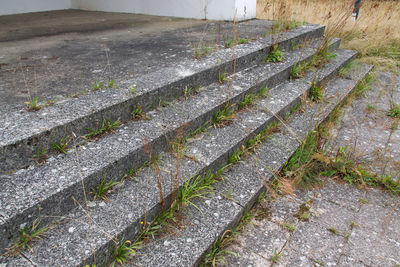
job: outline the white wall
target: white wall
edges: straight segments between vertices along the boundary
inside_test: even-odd
[[[223,20],[233,20],[236,15],[236,20],[255,18],[256,14],[256,0],[0,0],[0,15],[14,14],[52,10],[68,9],[70,8],[87,10],[132,13],[166,16],[202,19]]]
[[[21,13],[35,12],[53,10],[67,9],[71,8],[71,0],[0,0],[0,15],[16,14]]]
[[[255,18],[256,14],[256,0],[111,0],[72,0],[72,8],[78,9],[116,12],[135,13],[155,15],[203,19],[228,20],[233,20],[235,16],[239,20]],[[246,15],[244,12],[244,7],[246,7]]]

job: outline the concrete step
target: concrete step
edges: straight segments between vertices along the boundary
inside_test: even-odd
[[[200,127],[213,118],[214,114],[228,103],[232,105],[239,102],[248,92],[256,92],[265,86],[272,87],[288,79],[290,71],[293,65],[300,61],[310,59],[315,52],[315,46],[285,53],[285,61],[281,63],[269,63],[261,65],[257,65],[239,72],[230,77],[231,83],[226,84],[214,83],[207,87],[197,94],[187,99],[178,99],[169,106],[147,113],[153,119],[134,121],[127,123],[114,132],[94,142],[90,142],[71,151],[68,155],[63,154],[49,158],[48,162],[41,166],[32,166],[27,169],[21,169],[13,174],[0,176],[0,205],[4,207],[0,227],[1,238],[0,248],[6,247],[8,243],[16,237],[22,224],[31,224],[40,214],[42,223],[46,224],[67,213],[75,207],[75,201],[82,202],[90,189],[95,187],[105,178],[109,179],[113,178],[119,180],[126,172],[140,168],[149,158],[149,154],[156,155],[164,151],[168,151],[169,143],[180,133],[185,135]],[[355,56],[353,52],[341,51],[339,56],[333,60],[326,76]],[[331,45],[337,47],[339,40],[334,40]],[[85,193],[82,188],[82,183],[86,189]]]
[[[287,32],[274,36],[261,37],[270,26],[272,22],[255,20],[238,26],[239,32],[248,38],[257,37],[246,44],[242,44],[232,48],[222,48],[200,59],[178,54],[187,44],[184,38],[189,38],[191,32],[196,36],[209,29],[186,30],[174,31],[160,37],[169,39],[167,45],[171,46],[171,56],[167,52],[159,57],[160,67],[151,59],[147,59],[155,65],[149,73],[144,70],[137,75],[134,79],[126,77],[128,70],[121,70],[111,76],[125,80],[118,89],[111,88],[89,93],[78,98],[65,99],[52,106],[44,107],[40,110],[35,112],[29,112],[23,109],[18,110],[4,111],[0,119],[0,172],[10,172],[27,166],[31,163],[37,149],[47,149],[49,154],[56,152],[51,149],[51,145],[68,136],[73,132],[78,136],[82,136],[88,133],[88,128],[96,129],[104,119],[112,121],[119,120],[125,122],[130,120],[132,111],[139,106],[148,111],[159,105],[160,101],[171,101],[183,95],[183,89],[198,86],[206,86],[216,81],[219,75],[226,72],[232,74],[259,62],[260,58],[265,58],[271,48],[271,44],[279,44],[280,48],[286,50],[300,43],[322,37],[325,27],[316,25],[305,25]],[[146,43],[146,47],[134,46],[135,54],[143,65],[147,57],[143,56],[152,45]],[[125,51],[128,47],[133,46],[130,42],[119,44],[116,40],[115,51],[129,54],[132,49]],[[84,42],[76,44],[77,47],[63,47],[73,56],[88,45]],[[130,66],[131,62],[127,62],[122,55],[121,61],[124,68],[146,69],[142,66]],[[75,77],[70,77],[61,86],[68,87],[76,82]],[[92,63],[93,57],[93,48],[84,48],[88,50],[87,61]],[[163,42],[154,37],[147,42]],[[223,25],[225,32],[233,29]],[[58,81],[48,81],[50,86]],[[56,49],[49,54],[61,51]],[[86,70],[78,69],[79,73]],[[74,86],[84,86],[78,83]],[[77,56],[77,60],[83,60]]]
[[[98,266],[110,259],[110,250],[118,240],[127,239],[131,240],[139,233],[141,226],[141,222],[151,221],[161,209],[159,183],[162,189],[162,197],[167,207],[171,194],[173,185],[181,185],[184,179],[209,170],[214,170],[227,162],[229,156],[236,148],[246,144],[247,140],[269,125],[275,118],[275,114],[286,114],[292,106],[299,102],[304,90],[310,86],[309,82],[316,78],[320,81],[324,81],[333,75],[337,70],[355,56],[355,52],[339,50],[335,58],[322,69],[310,73],[303,79],[285,83],[270,90],[269,97],[260,100],[254,109],[238,112],[234,121],[226,127],[209,129],[208,133],[204,133],[188,141],[185,153],[186,157],[176,159],[172,153],[167,153],[160,159],[159,168],[145,168],[138,173],[136,179],[126,180],[118,186],[106,201],[86,202],[82,199],[78,200],[78,208],[74,209],[62,221],[47,232],[46,238],[38,241],[33,251],[24,252],[25,257],[6,259],[10,266],[24,264],[27,258],[39,266],[57,265],[67,262],[70,266],[93,262],[95,257]],[[41,218],[46,211],[42,201]],[[82,150],[79,157],[81,163],[85,162],[82,158]],[[81,190],[76,186],[75,191]]]
[[[303,112],[295,114],[286,122],[286,126],[281,125],[280,132],[274,133],[259,146],[254,153],[237,164],[230,167],[224,174],[224,179],[214,186],[215,190],[204,198],[197,198],[192,205],[188,205],[184,211],[180,220],[181,228],[177,227],[174,233],[165,237],[152,240],[131,259],[126,266],[195,266],[200,265],[213,246],[215,241],[222,237],[226,232],[238,224],[246,209],[250,209],[261,193],[266,191],[265,185],[274,178],[275,173],[280,170],[291,156],[300,146],[299,140],[304,140],[307,134],[314,129],[329,116],[333,109],[343,101],[351,92],[357,84],[361,80],[368,74],[372,67],[367,65],[362,65],[359,69],[351,74],[351,79],[336,78],[330,81],[325,87],[325,101],[310,106],[306,105],[302,106]],[[287,84],[283,87],[289,86],[288,90],[291,90],[291,85]]]

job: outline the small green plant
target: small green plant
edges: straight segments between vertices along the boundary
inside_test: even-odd
[[[93,91],[97,91],[99,90],[104,86],[102,82],[98,81],[96,81],[96,82],[92,84],[92,89]]]
[[[180,206],[184,206],[190,204],[201,212],[201,211],[192,201],[192,199],[200,197],[201,198],[205,198],[205,196],[213,192],[214,189],[212,185],[216,182],[212,175],[207,175],[203,177],[199,175],[196,175],[185,181],[180,190],[177,197],[177,208],[179,209]]]
[[[109,81],[108,80],[107,87],[110,88],[114,88],[116,86],[115,83],[114,79],[113,79]]]
[[[296,229],[294,225],[292,224],[287,223],[283,222],[281,224],[280,222],[280,226],[285,229],[289,231],[290,232],[294,232]]]
[[[336,228],[332,227],[330,228],[327,229],[327,230],[332,233],[336,235],[340,235],[340,234]]]
[[[59,143],[56,143],[52,144],[52,148],[58,152],[60,153],[67,154],[68,154],[68,149],[67,147],[69,143],[72,139],[70,136],[66,136],[61,139]]]
[[[199,86],[194,86],[192,87],[185,87],[183,90],[183,95],[185,99],[187,99],[191,96],[197,94],[200,90],[201,87]]]
[[[101,199],[105,201],[108,201],[107,195],[114,186],[118,184],[118,182],[114,182],[113,179],[112,179],[108,181],[104,178],[98,185],[95,190],[94,190],[91,192],[94,196],[94,200]]]
[[[130,85],[132,86],[129,86],[129,92],[132,94],[136,94],[137,96],[138,92],[138,87],[137,89],[134,85]]]
[[[269,88],[264,86],[265,87],[262,87],[258,93],[258,96],[261,97],[267,97],[268,95],[268,91],[270,90]]]
[[[239,38],[238,40],[238,44],[245,44],[249,43],[250,40],[246,38]]]
[[[279,50],[278,45],[274,45],[269,53],[266,61],[269,62],[273,62],[273,63],[277,62],[281,62],[283,58],[283,54],[281,50]]]
[[[7,248],[6,256],[15,256],[20,254],[23,250],[28,249],[32,251],[32,244],[40,239],[41,239],[44,234],[44,233],[50,228],[46,227],[39,228],[40,221],[41,220],[37,219],[32,223],[32,225],[31,229],[26,226],[20,229],[19,240],[14,243],[10,248]]]
[[[299,62],[294,65],[293,66],[290,71],[290,80],[297,79],[304,77],[305,73],[305,64],[300,62]]]
[[[131,114],[132,115],[132,119],[135,120],[139,120],[143,119],[148,120],[150,119],[150,117],[146,115],[146,114],[143,110],[142,106],[138,106],[135,108],[134,109]]]
[[[322,87],[317,86],[313,81],[309,90],[309,96],[310,100],[314,102],[322,99],[323,97],[323,91]]]
[[[228,75],[226,72],[221,74],[218,76],[218,81],[221,85],[222,84],[229,81]]]
[[[391,104],[391,108],[388,110],[386,114],[391,117],[400,119],[400,105],[392,102]]]
[[[248,93],[242,100],[238,105],[238,109],[241,110],[245,108],[245,107],[252,106],[257,99],[257,95],[256,95],[252,93]]]
[[[234,151],[229,157],[229,161],[227,161],[231,164],[234,164],[240,161],[241,157],[242,154],[244,153],[242,149],[238,149]]]
[[[40,110],[41,108],[40,104],[38,102],[38,98],[36,97],[32,97],[34,98],[29,101],[25,102],[26,108],[27,110],[31,112]]]
[[[281,256],[281,252],[277,252],[274,248],[273,253],[273,254],[271,258],[271,259],[274,263],[278,263],[279,261]]]
[[[127,240],[121,242],[121,244],[116,244],[112,250],[111,252],[112,256],[112,261],[111,266],[114,267],[115,265],[116,264],[123,265],[127,260],[130,256],[136,254],[136,250],[141,248],[141,244],[134,243],[136,244],[131,245],[131,241]]]
[[[36,149],[35,156],[34,154],[34,159],[36,162],[36,163],[40,165],[45,163],[47,161],[48,157],[47,153],[47,149],[43,148],[41,149]]]
[[[225,48],[229,48],[233,46],[234,42],[234,40],[232,39],[228,40],[227,39],[224,43]]]
[[[358,198],[359,203],[362,204],[367,204],[369,202],[368,199],[362,198]]]
[[[374,104],[368,104],[366,108],[366,112],[370,113],[376,111],[376,105]]]
[[[355,96],[357,97],[361,97],[365,96],[366,92],[372,88],[371,85],[375,80],[374,76],[370,74],[369,74],[365,76],[364,80],[358,83],[354,90],[355,92]]]
[[[196,59],[200,59],[206,56],[212,52],[213,48],[203,44],[201,41],[199,44],[194,45],[194,56]]]
[[[106,133],[114,130],[119,127],[120,127],[121,123],[119,119],[115,120],[117,121],[111,122],[110,120],[106,120],[104,118],[100,127],[96,129],[88,128],[88,133],[85,135],[83,136],[87,139],[91,139],[96,138]]]
[[[233,112],[231,110],[228,104],[223,107],[225,108],[220,109],[214,114],[213,118],[212,123],[214,126],[215,127],[221,127],[229,125],[233,120],[235,116]]]

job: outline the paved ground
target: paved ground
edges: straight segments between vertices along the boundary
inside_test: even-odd
[[[322,188],[305,191],[296,191],[293,196],[289,195],[263,201],[255,207],[255,216],[227,250],[232,252],[222,265],[229,266],[389,266],[400,266],[400,198],[378,189],[359,189],[354,186],[327,179]],[[400,147],[400,132],[397,121],[385,115],[391,101],[400,102],[400,77],[386,73],[379,73],[377,82],[364,98],[355,99],[350,106],[344,109],[343,120],[340,126],[334,134],[334,147],[347,145],[359,163],[364,163],[365,167],[380,174],[389,175],[398,179],[400,175],[399,159]]]

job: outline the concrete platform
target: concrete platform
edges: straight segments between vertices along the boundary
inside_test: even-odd
[[[164,65],[166,53],[173,54],[178,53],[180,57],[188,56],[186,51],[192,47],[194,43],[199,41],[203,33],[208,35],[210,29],[209,22],[174,18],[128,14],[67,10],[63,11],[44,12],[5,16],[0,16],[0,83],[0,102],[3,110],[8,110],[12,107],[21,107],[31,97],[35,97],[44,102],[57,96],[67,97],[77,92],[90,88],[92,83],[106,79],[114,79],[117,84],[122,80],[121,73],[131,78]],[[176,30],[173,34],[167,32]]]

